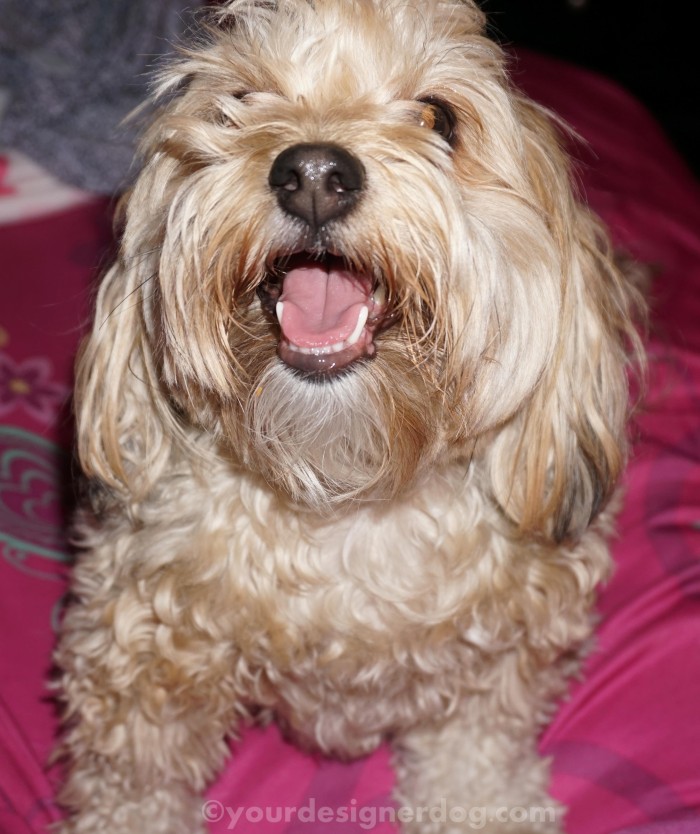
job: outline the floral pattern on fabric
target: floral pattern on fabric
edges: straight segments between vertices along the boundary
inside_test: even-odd
[[[67,547],[64,534],[64,511],[60,493],[61,475],[66,469],[68,454],[61,448],[41,437],[16,427],[0,426],[0,557],[10,564],[38,578],[62,580],[55,563],[67,562]]]
[[[16,363],[8,354],[0,352],[0,417],[4,417],[12,411],[19,408],[26,410],[32,417],[40,422],[47,423],[54,419],[57,408],[68,394],[68,390],[64,385],[51,381],[52,369],[51,363],[44,357],[35,357]]]

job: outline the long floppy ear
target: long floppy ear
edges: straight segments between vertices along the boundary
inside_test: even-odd
[[[203,120],[190,112],[194,105],[182,95],[195,74],[206,71],[206,58],[184,52],[161,72],[149,105],[168,104],[150,114],[150,123],[141,140],[137,155],[144,164],[132,187],[120,201],[119,220],[123,228],[118,259],[101,283],[92,332],[83,344],[77,367],[75,398],[79,457],[85,474],[135,498],[141,498],[159,478],[175,445],[194,454],[186,438],[187,426],[180,418],[182,401],[189,402],[192,379],[208,390],[228,392],[236,361],[228,346],[229,298],[226,285],[227,265],[218,262],[218,271],[202,269],[201,264],[211,265],[226,230],[190,239],[188,228],[207,229],[207,212],[218,202],[220,189],[199,187],[199,199],[194,199],[187,188],[188,178],[210,151],[205,141],[198,146],[193,137],[201,139]]]
[[[151,265],[141,264],[141,269],[128,269],[122,255],[103,279],[98,295],[92,332],[83,342],[77,363],[75,401],[78,454],[83,470],[88,477],[96,478],[118,492],[127,492],[136,498],[143,495],[158,476],[169,454],[171,425],[175,415],[166,407],[152,362],[145,325],[142,299],[145,292],[143,275]]]
[[[631,356],[643,356],[634,318],[643,316],[643,302],[634,286],[616,267],[610,243],[602,226],[572,194],[568,165],[547,115],[531,103],[523,101],[521,116],[525,129],[526,157],[529,176],[550,230],[561,252],[562,274],[551,278],[560,283],[559,340],[546,370],[523,410],[497,433],[488,455],[487,464],[493,497],[521,534],[540,536],[557,542],[578,537],[608,502],[627,457],[628,371]]]

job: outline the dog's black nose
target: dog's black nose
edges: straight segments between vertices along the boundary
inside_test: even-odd
[[[365,171],[359,159],[341,147],[331,144],[309,144],[293,145],[279,154],[272,165],[269,176],[269,184],[276,194],[278,202],[284,211],[301,219],[317,230],[330,221],[344,216],[355,206],[361,196],[365,180]]]

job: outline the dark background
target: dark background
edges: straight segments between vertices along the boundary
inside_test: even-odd
[[[669,138],[696,174],[700,178],[700,73],[697,62],[700,57],[700,28],[691,20],[693,3],[686,1],[632,0],[479,0],[488,16],[491,34],[505,45],[523,46],[564,59],[599,72],[615,80],[643,102],[661,124]]]

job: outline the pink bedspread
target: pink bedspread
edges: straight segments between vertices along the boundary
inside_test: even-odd
[[[518,81],[536,98],[560,112],[591,145],[578,148],[581,178],[590,202],[608,221],[618,242],[655,269],[650,395],[638,422],[636,450],[626,476],[627,497],[615,548],[617,573],[602,594],[598,650],[591,656],[586,673],[541,739],[541,751],[553,758],[553,793],[570,808],[566,825],[569,834],[698,834],[700,830],[700,190],[646,112],[612,84],[579,70],[532,55],[521,55],[516,71]],[[20,219],[0,226],[0,833],[42,832],[60,815],[52,801],[56,771],[45,766],[56,728],[55,713],[46,688],[57,614],[66,585],[65,518],[71,503],[70,412],[66,405],[76,342],[87,315],[95,271],[110,241],[108,205],[94,201],[32,219]],[[206,812],[213,832],[391,832],[395,828],[381,817],[390,804],[392,777],[387,751],[349,765],[313,758],[292,749],[272,729],[247,731],[225,773],[210,791]],[[0,202],[15,197],[17,188],[0,160]]]

